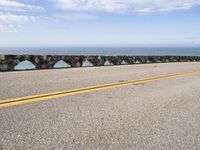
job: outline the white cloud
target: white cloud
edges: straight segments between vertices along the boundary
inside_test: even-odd
[[[44,8],[39,6],[33,5],[31,5],[27,3],[22,2],[22,0],[0,0],[0,32],[14,32],[21,28],[22,28],[22,26],[35,22],[39,17],[32,16],[30,13],[32,11],[36,11],[43,10]],[[26,15],[25,13],[26,11]]]
[[[104,11],[113,12],[119,10],[126,10],[128,7],[128,2],[127,4],[126,0],[52,0],[54,1],[58,4],[57,5],[63,9],[68,9],[80,11]]]
[[[57,18],[68,20],[73,21],[88,20],[92,20],[96,19],[96,16],[91,14],[85,13],[67,13],[69,14],[54,16]]]
[[[39,10],[43,9],[43,8],[39,6],[31,5],[19,2],[18,2],[15,0],[0,0],[0,9],[5,10],[9,10],[20,11],[35,10]]]
[[[162,12],[176,10],[182,10],[191,9],[192,7],[200,5],[200,0],[49,0],[56,2],[57,6],[58,6],[63,9],[81,11],[98,11],[113,12],[117,13],[120,12],[131,11],[139,13],[159,12]]]
[[[0,32],[17,32],[17,28],[19,28],[19,27],[11,24],[6,26],[7,25],[4,25],[0,24]]]
[[[16,23],[20,24],[31,21],[34,22],[36,19],[36,17],[32,16],[15,15],[14,14],[6,13],[0,13],[0,24],[5,24]]]
[[[22,28],[22,24],[23,25],[26,23],[34,22],[39,18],[32,16],[17,15],[9,13],[4,13],[0,12],[0,32],[17,32],[18,30],[18,29]]]

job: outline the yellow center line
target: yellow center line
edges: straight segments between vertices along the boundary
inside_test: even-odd
[[[34,102],[42,101],[47,100],[63,97],[68,96],[86,93],[96,91],[108,89],[117,87],[126,86],[132,84],[137,84],[150,82],[163,79],[173,78],[178,77],[200,73],[200,70],[196,70],[194,71],[187,72],[181,73],[173,74],[158,76],[147,78],[135,80],[131,80],[120,82],[95,86],[91,86],[89,87],[76,89],[60,91],[59,92],[55,92],[40,94],[36,95],[28,96],[17,98],[8,99],[4,100],[0,100],[0,108],[3,107],[8,107],[23,104]]]

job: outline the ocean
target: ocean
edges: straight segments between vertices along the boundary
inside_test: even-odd
[[[13,48],[5,47],[1,47],[0,50],[0,54],[23,54],[52,55],[135,55],[139,56],[144,55],[148,56],[157,55],[170,55],[189,56],[200,56],[200,47],[33,47],[11,47]]]

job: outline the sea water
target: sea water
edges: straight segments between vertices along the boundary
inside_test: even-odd
[[[188,56],[200,56],[200,47],[34,47],[36,48],[30,47],[11,47],[13,48],[5,47],[7,48],[0,47],[0,54],[28,54],[47,55],[139,55],[139,56],[143,55],[147,56],[158,55],[169,55]]]

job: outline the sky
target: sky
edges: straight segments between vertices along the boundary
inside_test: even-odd
[[[195,45],[200,45],[200,0],[0,0],[0,47],[29,47],[52,46],[108,46],[116,46],[121,45],[125,46],[132,45]]]

